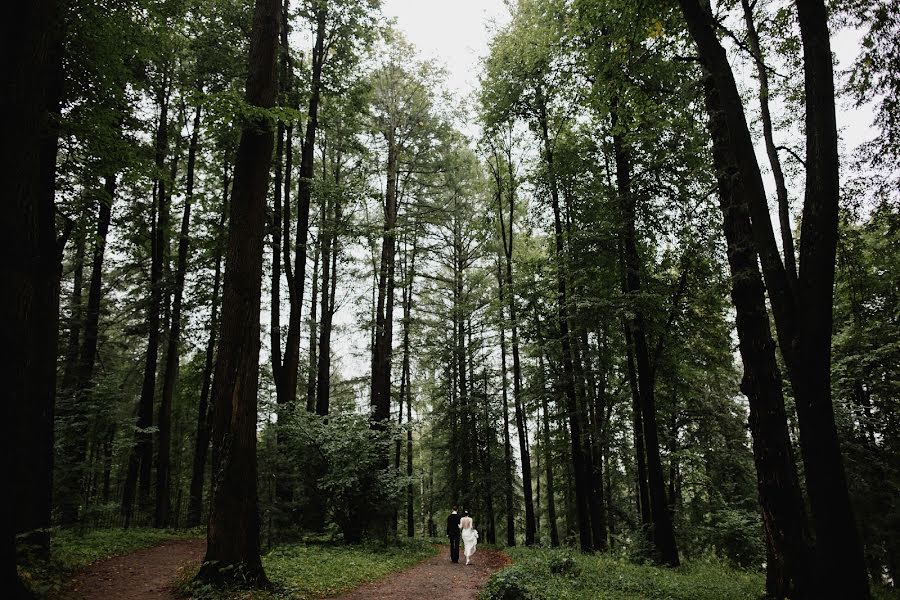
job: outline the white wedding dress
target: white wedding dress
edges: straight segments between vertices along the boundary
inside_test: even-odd
[[[466,564],[469,564],[471,555],[475,554],[478,537],[478,532],[473,526],[473,521],[471,517],[463,517],[460,521],[461,536],[464,546],[464,554],[466,558]]]

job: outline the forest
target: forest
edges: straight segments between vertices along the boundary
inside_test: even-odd
[[[484,548],[474,557],[502,561],[472,587],[485,600],[540,598],[900,599],[900,44],[900,6],[889,0],[505,0],[503,20],[487,24],[491,41],[476,65],[478,88],[465,96],[448,83],[447,66],[419,51],[377,0],[34,0],[5,6],[2,82],[4,215],[0,222],[2,253],[2,455],[7,507],[2,513],[2,585],[5,598],[65,598],[66,580],[95,560],[176,537],[196,540],[201,557],[177,584],[181,596],[285,598],[327,597],[407,568],[446,548],[444,521],[453,506],[472,513]],[[359,582],[302,587],[359,568]],[[100,538],[120,541],[119,551],[98,547]],[[364,561],[384,561],[363,575]],[[332,568],[304,575],[309,564]]]

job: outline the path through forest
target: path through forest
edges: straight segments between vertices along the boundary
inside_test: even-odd
[[[492,573],[510,563],[509,559],[499,551],[487,549],[477,551],[473,558],[473,563],[468,566],[464,565],[464,556],[458,564],[452,563],[449,558],[449,546],[443,546],[439,554],[408,569],[379,581],[364,585],[351,592],[338,596],[336,600],[418,600],[424,598],[435,600],[474,600],[478,589],[484,584]]]
[[[194,568],[201,561],[205,548],[205,538],[174,541],[97,562],[76,576],[56,599],[87,600],[176,600],[173,584],[185,568]],[[439,554],[408,569],[339,596],[337,600],[412,600],[422,598],[457,600],[474,600],[477,591],[487,580],[491,574],[509,563],[509,559],[499,551],[486,549],[477,552],[471,565],[455,564],[449,560],[449,546],[443,546]]]
[[[77,575],[58,598],[76,600],[175,600],[173,584],[184,568],[195,568],[203,558],[206,544],[206,538],[168,542],[128,554],[114,557],[95,563]]]

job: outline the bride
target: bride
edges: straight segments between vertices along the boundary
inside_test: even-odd
[[[475,553],[478,537],[478,532],[473,526],[473,521],[468,511],[464,511],[464,516],[460,521],[461,536],[464,544],[464,554],[466,558],[466,565],[470,565],[470,557]]]

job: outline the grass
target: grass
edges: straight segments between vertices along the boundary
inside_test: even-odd
[[[402,540],[398,544],[385,547],[372,545],[353,546],[317,543],[303,543],[278,546],[263,556],[263,565],[274,589],[270,591],[256,590],[222,590],[199,585],[191,581],[192,573],[187,573],[178,584],[179,588],[197,600],[227,600],[250,598],[257,600],[306,600],[337,595],[411,566],[436,554],[435,546],[424,540]]]
[[[510,548],[506,552],[514,561],[513,565],[493,575],[479,596],[480,600],[745,600],[759,600],[765,596],[765,574],[761,572],[737,570],[723,562],[712,559],[693,561],[674,569],[632,563],[625,558],[608,554],[598,555],[584,555],[569,551],[534,548]],[[873,600],[900,600],[900,591],[872,585]]]
[[[722,563],[713,561],[696,561],[675,569],[670,569],[632,563],[626,559],[609,555],[583,555],[563,550],[512,548],[506,551],[514,561],[513,565],[494,575],[479,595],[481,600],[541,600],[545,599],[596,600],[757,600],[764,595],[765,577],[763,573],[734,570]]]
[[[204,533],[200,530],[163,530],[147,528],[136,528],[132,529],[106,529],[86,531],[66,530],[54,531],[51,540],[51,555],[48,564],[41,561],[28,561],[19,566],[19,573],[24,582],[40,597],[58,589],[76,572],[99,560],[159,544],[166,541],[199,537]]]

